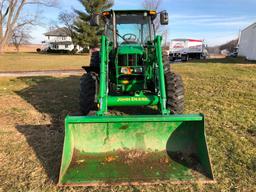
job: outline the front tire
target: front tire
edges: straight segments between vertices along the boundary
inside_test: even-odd
[[[97,79],[97,75],[93,73],[87,73],[82,76],[80,80],[80,96],[79,101],[80,107],[80,111],[82,114],[83,115],[88,115],[88,114],[91,110],[95,110],[97,106],[96,99],[95,100],[96,96],[97,83],[98,83]]]
[[[181,76],[173,72],[169,71],[165,74],[166,87],[167,103],[167,107],[170,111],[171,114],[182,114],[184,111],[184,89],[183,82]]]

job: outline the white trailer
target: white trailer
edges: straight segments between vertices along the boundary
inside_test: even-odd
[[[186,61],[190,59],[204,59],[207,57],[208,53],[206,49],[207,46],[206,45],[203,40],[187,39],[175,39],[171,41],[170,46],[170,60],[173,61],[178,60],[176,59],[181,59],[182,61]]]
[[[256,23],[255,23],[242,30],[241,32],[239,42],[238,56],[246,57],[246,59],[251,60],[256,60]]]

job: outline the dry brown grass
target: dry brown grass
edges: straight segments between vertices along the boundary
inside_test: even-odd
[[[28,71],[49,70],[62,70],[77,69],[81,69],[82,66],[87,65],[88,65],[89,61],[89,56],[87,55],[67,55],[49,54],[27,53],[5,53],[7,54],[0,55],[0,72],[13,71]]]
[[[221,59],[225,58],[225,56],[221,54],[210,54],[209,57],[211,59]]]
[[[256,163],[256,128],[255,124],[256,120],[256,65],[250,65],[212,64],[205,64],[177,64],[172,67],[183,76],[186,89],[186,113],[196,113],[203,112],[206,116],[206,126],[207,138],[215,176],[217,183],[212,185],[203,185],[199,183],[192,185],[181,185],[163,184],[148,186],[125,186],[77,188],[58,188],[56,184],[59,172],[60,162],[64,133],[64,119],[67,114],[78,114],[79,77],[38,77],[10,79],[6,78],[0,78],[0,118],[1,122],[0,137],[0,191],[126,191],[185,191],[189,192],[204,191],[256,191],[255,181]]]
[[[19,52],[36,52],[36,49],[41,47],[41,45],[39,44],[29,44],[27,45],[21,45],[19,49]],[[4,49],[4,52],[13,53],[13,52],[16,53],[17,51],[16,47],[12,45],[8,45],[10,46],[6,46]]]

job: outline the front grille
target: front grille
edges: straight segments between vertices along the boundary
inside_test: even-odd
[[[118,58],[118,65],[121,66],[137,66],[142,64],[142,57],[141,55],[133,54],[128,54],[124,55],[119,55]]]

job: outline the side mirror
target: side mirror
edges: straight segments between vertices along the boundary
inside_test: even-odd
[[[99,14],[95,14],[91,17],[90,21],[90,25],[93,26],[99,26],[100,24],[100,15]]]
[[[161,25],[168,25],[169,21],[168,14],[166,11],[164,11],[160,13],[160,21]]]

